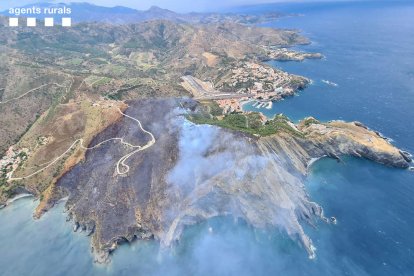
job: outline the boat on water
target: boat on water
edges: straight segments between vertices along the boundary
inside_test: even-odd
[[[331,86],[336,87],[338,86],[338,84],[328,80],[322,80],[322,82],[326,84]]]

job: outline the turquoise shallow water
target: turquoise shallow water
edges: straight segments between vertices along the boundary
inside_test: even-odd
[[[62,204],[39,220],[35,221],[32,217],[33,211],[38,202],[31,199],[24,198],[16,201],[6,208],[0,211],[0,246],[3,256],[0,260],[0,275],[50,275],[52,272],[57,275],[74,274],[80,274],[90,272],[92,260],[88,244],[89,240],[85,237],[81,235],[74,235],[70,223],[66,222]]]
[[[304,250],[282,233],[256,231],[243,223],[229,218],[218,218],[186,229],[181,243],[171,251],[161,252],[156,242],[146,241],[122,246],[113,256],[111,264],[107,266],[94,265],[89,246],[89,238],[82,233],[73,233],[71,224],[65,221],[62,204],[38,221],[31,220],[32,211],[37,203],[30,199],[21,199],[0,212],[0,247],[2,254],[0,261],[0,275],[193,275],[268,275],[414,275],[414,172],[389,168],[364,160],[345,158],[343,164],[326,158],[314,164],[307,183],[307,188],[312,198],[323,206],[327,216],[337,216],[338,224],[334,226],[321,223],[315,228],[305,227],[317,247],[317,260],[309,260]],[[317,61],[272,63],[290,72],[307,76],[314,80],[314,84],[297,96],[276,104],[268,114],[284,113],[295,120],[311,115],[323,120],[339,119],[360,121],[392,138],[398,146],[414,153],[414,131],[410,124],[414,114],[414,6],[410,4],[348,4],[321,6],[315,5],[286,5],[283,9],[305,13],[304,17],[292,17],[267,25],[302,29],[315,43],[300,49],[323,52],[327,59]],[[250,8],[250,11],[279,9],[281,5]],[[338,88],[321,83],[323,79],[338,83]]]

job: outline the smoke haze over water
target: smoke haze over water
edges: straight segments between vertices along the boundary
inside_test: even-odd
[[[219,216],[230,216],[241,219],[254,227],[270,230],[278,229],[287,233],[304,245],[309,254],[312,255],[312,244],[304,232],[299,222],[300,218],[312,219],[317,215],[317,205],[309,201],[300,178],[292,173],[285,163],[280,160],[275,153],[263,152],[259,148],[255,139],[248,136],[229,132],[214,126],[202,125],[195,125],[185,120],[180,121],[179,155],[177,163],[168,175],[167,180],[169,184],[168,193],[171,203],[164,219],[168,230],[160,238],[164,245],[169,246],[175,240],[179,240],[185,226],[197,223]]]

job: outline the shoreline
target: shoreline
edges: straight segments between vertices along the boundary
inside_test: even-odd
[[[23,194],[16,195],[16,196],[10,199],[6,202],[6,206],[18,200],[23,198],[34,197],[32,194],[27,193],[23,193]]]
[[[34,195],[27,193],[21,193],[23,194],[19,194],[14,197],[7,200],[6,203],[5,203],[1,205],[0,203],[0,210],[5,208],[14,202],[24,198],[28,198],[31,197],[35,198]]]
[[[325,155],[320,157],[315,158],[311,158],[307,163],[306,165],[307,173],[308,174],[309,174],[312,166],[317,162],[322,159],[329,156]]]
[[[258,112],[265,116],[269,118],[269,117],[264,114],[264,113],[260,110],[264,108],[265,109],[270,110],[273,108],[273,104],[279,101],[269,100],[265,100],[265,101],[254,99],[251,99],[247,100],[243,100],[239,101],[240,108],[242,112],[251,112],[244,109],[243,107],[248,104],[253,103],[254,107],[259,110],[256,111]]]

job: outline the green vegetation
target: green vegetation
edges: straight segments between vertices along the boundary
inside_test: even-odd
[[[112,100],[121,100],[123,95],[123,94],[127,92],[135,89],[139,87],[140,85],[129,86],[127,85],[123,85],[122,87],[115,92],[106,94],[105,97]]]
[[[225,115],[221,118],[209,113],[200,113],[189,115],[186,118],[197,124],[207,124],[219,126],[221,127],[244,132],[255,135],[264,136],[268,136],[282,132],[289,133],[295,136],[303,138],[303,134],[291,126],[287,117],[281,114],[274,117],[274,118],[263,123],[259,113],[254,112],[252,113],[233,113]]]
[[[142,80],[139,78],[130,78],[132,79],[127,79],[125,84],[129,86],[135,86],[140,85],[142,84]]]
[[[303,121],[304,126],[307,127],[311,125],[312,124],[317,124],[321,123],[317,120],[311,117],[307,117],[309,118],[305,118]]]
[[[7,184],[7,181],[5,177],[0,177],[0,187],[1,187]]]
[[[115,64],[108,64],[106,65],[105,65],[95,72],[96,73],[99,75],[105,75],[117,78],[122,77],[123,77],[128,70],[128,68],[121,65]]]
[[[16,192],[19,187],[24,187],[24,185],[20,182],[16,182],[16,181],[12,183],[8,183],[0,178],[0,195],[4,195],[6,198],[10,198],[17,194],[16,193]],[[1,183],[4,181],[4,182],[2,185]]]
[[[110,65],[109,69],[113,75],[118,76],[122,76],[127,70],[127,68],[123,66],[119,65]]]
[[[107,77],[102,77],[102,78],[93,83],[93,87],[95,88],[96,87],[102,86],[108,84],[112,81],[112,79]]]
[[[36,64],[27,62],[16,62],[15,64],[16,66],[20,66],[24,67],[38,69],[43,67]]]
[[[213,101],[206,101],[202,103],[204,104],[203,105],[204,109],[202,113],[203,113],[206,115],[210,114],[213,116],[219,116],[223,115],[223,109],[219,106],[217,102]]]
[[[0,196],[4,195],[7,199],[8,198],[12,197],[15,193],[16,188],[17,188],[22,185],[20,184],[22,183],[18,182],[8,183],[7,180],[6,176],[12,169],[12,165],[11,163],[7,166],[2,168],[2,169],[0,172]]]
[[[40,37],[40,35],[32,33],[22,33],[18,35],[18,39],[16,43],[16,48],[23,51],[27,53],[35,53],[39,51],[55,51],[57,55],[66,52],[73,53],[77,53],[88,54],[92,57],[108,57],[108,54],[101,50],[93,46],[85,46],[81,45],[77,42],[70,42],[66,43],[63,39],[61,42],[53,42],[47,41]]]
[[[308,82],[309,81],[305,80],[298,78],[294,78],[290,81],[289,85],[294,88],[299,90],[304,89],[308,84]]]
[[[78,58],[73,58],[67,61],[67,65],[72,66],[78,66],[82,64],[83,60],[84,59]]]
[[[106,59],[102,58],[93,58],[88,61],[96,65],[104,65],[109,63]]]
[[[19,156],[21,160],[26,160],[27,158],[27,153],[23,151],[22,151],[18,154],[18,158]]]
[[[59,93],[57,93],[52,95],[51,103],[46,115],[44,119],[46,121],[54,117],[56,110],[58,106],[62,101],[62,100],[64,97],[65,96],[63,92]],[[29,128],[28,129],[29,131]]]
[[[93,87],[94,88],[108,84],[112,81],[112,79],[108,77],[102,76],[104,77],[93,75],[91,75],[85,79],[86,84]]]
[[[118,101],[122,99],[122,93],[116,93],[118,92],[110,94],[105,95],[105,99],[106,98],[110,100],[114,100]]]
[[[145,40],[145,38],[139,35],[135,36],[137,37],[132,38],[123,45],[124,48],[129,49],[148,49],[152,46]]]
[[[12,169],[11,165],[3,167],[0,173],[0,187],[5,186],[7,184],[7,180],[6,177],[7,173],[9,173]],[[2,189],[4,189],[3,187]]]

